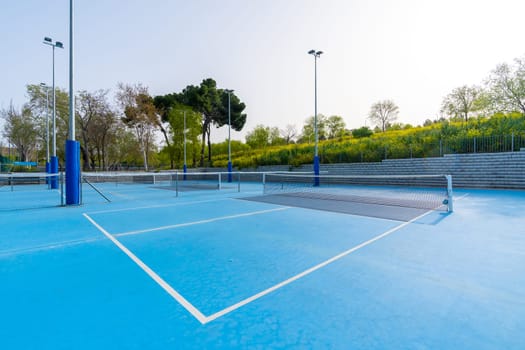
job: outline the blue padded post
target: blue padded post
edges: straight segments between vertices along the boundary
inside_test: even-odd
[[[231,183],[232,181],[232,162],[230,161],[228,161],[228,182]]]
[[[314,156],[314,186],[319,186],[320,183],[319,178],[320,170],[320,166],[319,157],[318,156]]]
[[[78,141],[68,140],[66,142],[66,205],[80,205],[80,144]]]

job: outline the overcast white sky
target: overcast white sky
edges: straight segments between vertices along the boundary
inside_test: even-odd
[[[305,119],[314,114],[314,58],[306,52],[313,48],[325,52],[318,62],[318,111],[328,116],[336,114],[342,116],[350,129],[364,125],[371,105],[379,100],[392,99],[400,108],[400,123],[422,124],[426,118],[436,119],[444,96],[460,85],[480,84],[497,65],[525,55],[523,17],[525,1],[515,0],[346,0],[184,0],[75,0],[75,90],[115,89],[117,82],[140,83],[148,86],[152,95],[180,92],[188,84],[199,84],[204,78],[213,77],[221,88],[232,88],[247,106],[248,119],[243,132],[232,132],[232,138],[244,140],[244,135],[258,124],[282,128],[293,123],[300,130]],[[56,50],[56,82],[61,88],[68,89],[69,0],[19,0],[3,2],[0,13],[0,30],[3,42],[0,57],[0,108],[7,108],[11,101],[18,108],[26,101],[25,84],[51,83],[51,48],[42,44],[43,36],[49,36],[64,43],[66,50]],[[224,128],[212,132],[213,139],[219,143],[228,134]]]

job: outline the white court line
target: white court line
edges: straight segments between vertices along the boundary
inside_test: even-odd
[[[278,284],[239,302],[218,312],[206,317],[205,322],[206,323],[210,322],[231,312],[266,295],[316,271],[338,260],[391,234],[412,223],[433,212],[435,212],[431,210],[407,222],[401,224],[369,240],[362,243],[339,254],[321,263],[298,274]]]
[[[90,243],[103,240],[100,238],[90,238],[92,239],[77,240],[73,240],[54,243],[33,247],[0,251],[0,257],[15,255],[26,254],[41,251],[51,250],[66,247]]]
[[[88,215],[119,212],[127,211],[140,210],[158,208],[163,208],[180,206],[190,204],[198,204],[212,202],[231,200],[234,200],[231,198],[227,198],[223,199],[203,200],[198,201],[182,202],[171,204],[156,205],[146,206],[127,208],[116,209],[104,210],[88,212]]]
[[[379,240],[426,216],[435,211],[431,210],[423,214],[399,225],[387,231],[341,253],[294,276],[267,289],[211,315],[207,317],[181,295],[121,243],[85,213],[83,215],[108,238],[140,267],[158,284],[202,324],[206,324],[234,311],[256,300],[300,279],[346,256]],[[280,209],[287,209],[286,207]]]
[[[278,208],[270,209],[258,211],[219,217],[197,221],[185,223],[164,226],[148,229],[132,231],[120,233],[112,234],[116,237],[119,237],[133,235],[170,229],[189,226],[197,225],[219,221],[239,218],[242,217],[253,216],[273,212],[285,210],[290,209],[290,207],[280,207]]]
[[[206,323],[206,317],[202,313],[180,294],[176,291],[165,281],[120,242],[97,223],[88,215],[84,212],[83,216],[87,219],[100,231],[109,239],[147,274],[149,276],[182,306],[200,322],[203,324]]]

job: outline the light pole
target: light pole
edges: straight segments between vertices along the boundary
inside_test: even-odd
[[[44,83],[40,83],[40,86],[46,89],[46,169],[46,173],[50,173],[49,169],[50,165],[49,160],[50,162],[50,157],[49,136],[49,86],[48,86]]]
[[[187,166],[186,144],[186,131],[187,133],[186,126],[186,112],[184,109],[183,114],[183,128],[184,126],[183,133],[184,141],[183,148],[184,158],[183,171],[184,175],[183,176],[183,180],[186,180]]]
[[[230,89],[226,89],[225,92],[228,93],[228,182],[232,182],[232,170],[231,151],[231,94],[234,90]]]
[[[81,183],[80,160],[80,143],[75,140],[75,107],[73,69],[74,26],[73,25],[74,16],[73,5],[74,7],[73,0],[70,0],[69,19],[69,123],[68,138],[65,145],[66,181],[66,205],[79,205],[81,197]]]
[[[55,77],[55,48],[59,48],[63,49],[63,43],[58,41],[53,42],[51,38],[45,36],[43,43],[52,47],[52,98],[53,102],[52,131],[53,148],[52,155],[50,159],[50,173],[54,174],[58,173],[58,160],[56,152],[56,100]],[[58,189],[58,178],[55,176],[51,178],[51,189]]]
[[[315,140],[314,149],[314,186],[319,186],[319,176],[320,168],[318,152],[318,137],[317,114],[317,60],[323,52],[312,49],[307,53],[314,56],[314,77],[315,99],[315,103],[314,126],[314,136]]]

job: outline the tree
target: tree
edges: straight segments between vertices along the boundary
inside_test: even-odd
[[[314,125],[315,121],[315,117],[313,116],[308,118],[307,118],[303,127],[301,138],[301,142],[314,142],[315,132],[315,127]],[[317,122],[318,140],[322,140],[326,139],[326,126],[327,118],[322,114],[317,114]]]
[[[460,118],[467,122],[471,114],[477,111],[482,107],[480,103],[476,103],[482,92],[481,88],[474,86],[468,86],[464,85],[455,89],[445,97],[442,103],[441,111],[447,115],[454,118]]]
[[[38,137],[44,145],[45,141],[46,133],[45,114],[47,111],[47,101],[46,88],[38,84],[30,84],[26,86],[26,92],[29,99],[23,106],[24,110],[29,110],[37,131]],[[69,121],[69,100],[68,93],[57,87],[55,92],[56,98],[56,144],[57,156],[63,157],[65,153],[64,148],[65,142],[67,138]],[[52,89],[48,87],[49,91],[49,124],[50,132],[49,136],[51,144],[52,136]]]
[[[332,139],[340,137],[343,137],[345,134],[345,129],[346,125],[343,118],[340,116],[334,115],[329,117],[326,121],[326,126],[328,134],[328,139]]]
[[[373,133],[373,132],[369,127],[365,126],[362,127],[357,129],[352,130],[352,136],[356,138],[362,138],[371,136]]]
[[[149,94],[147,88],[139,84],[132,86],[119,83],[116,97],[123,111],[123,115],[122,120],[126,126],[133,130],[140,147],[143,158],[143,164],[146,171],[148,170],[148,160],[150,151],[155,147],[154,140],[154,130],[159,124],[158,114],[153,103],[153,99]]]
[[[206,144],[208,147],[208,162],[211,162],[211,125],[218,127],[228,124],[228,93],[224,90],[218,89],[215,80],[209,78],[202,81],[200,86],[189,85],[180,93],[175,93],[155,98],[155,102],[164,115],[171,108],[178,104],[188,106],[193,110],[201,114],[202,119],[201,126],[201,130],[202,140],[200,165],[204,166],[205,150]],[[246,121],[246,114],[242,113],[246,107],[234,93],[230,93],[231,126],[234,130],[238,131],[242,130]]]
[[[4,125],[3,136],[7,138],[11,144],[15,146],[18,152],[19,158],[22,161],[28,161],[33,152],[37,149],[38,143],[37,137],[38,133],[30,109],[25,108],[20,112],[15,110],[11,103],[9,109],[0,111],[0,117],[5,121]]]
[[[295,125],[288,124],[285,128],[280,130],[280,134],[286,145],[294,142],[297,135],[298,134],[297,129]]]
[[[253,149],[264,148],[270,144],[270,135],[271,131],[269,127],[259,124],[252,131],[247,133],[246,137],[246,143]]]
[[[490,98],[494,112],[508,112],[519,111],[523,114],[525,114],[525,58],[516,58],[512,66],[505,63],[498,65],[489,77],[486,83],[490,91]]]
[[[111,151],[113,144],[118,141],[118,134],[124,132],[124,127],[117,117],[116,112],[112,109],[108,109],[101,113],[96,115],[91,125],[89,133],[91,142],[93,143],[94,151],[91,155],[92,159],[92,165],[97,164],[99,168],[107,170],[110,165],[120,163],[122,159],[112,156]]]
[[[83,158],[83,170],[93,170],[98,155],[99,165],[101,158],[105,164],[105,153],[107,137],[114,123],[114,114],[107,99],[108,90],[99,90],[94,92],[80,91],[77,101],[76,124],[78,129],[81,141],[80,146]]]
[[[368,118],[380,128],[382,132],[385,132],[389,124],[390,124],[396,121],[398,116],[399,110],[398,106],[391,100],[383,100],[385,101],[380,101],[372,105]]]
[[[166,150],[173,156],[173,159],[182,165],[184,158],[184,139],[186,139],[186,145],[187,157],[194,168],[197,162],[200,147],[199,136],[201,133],[201,117],[200,113],[193,111],[189,106],[179,105],[175,105],[170,110],[168,114],[168,119],[172,135],[171,149]],[[184,130],[184,125],[186,125],[186,130]]]

